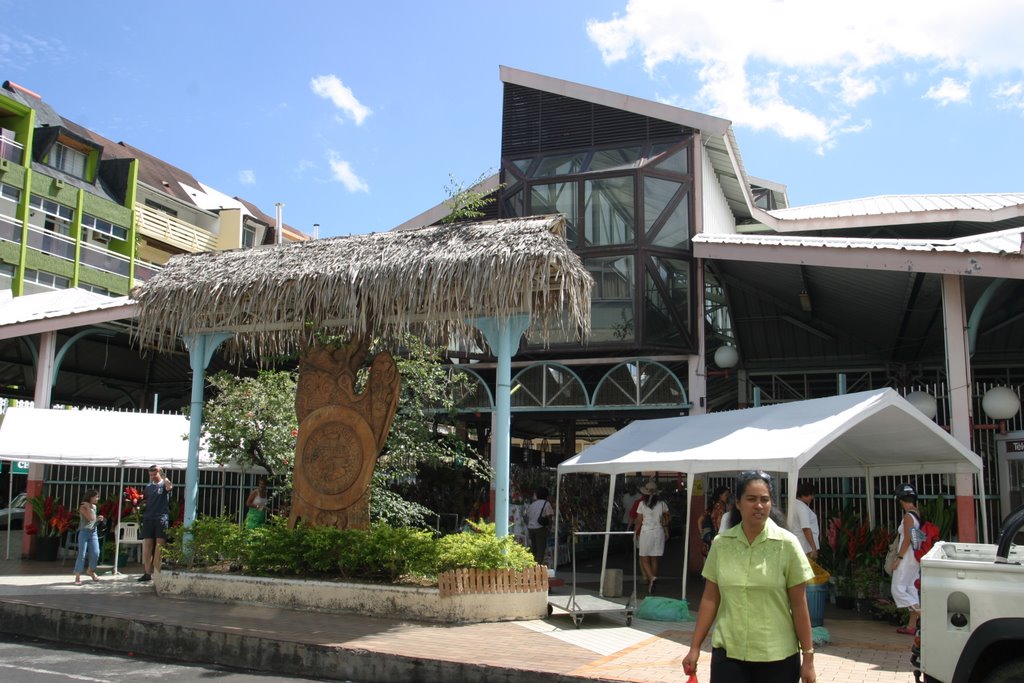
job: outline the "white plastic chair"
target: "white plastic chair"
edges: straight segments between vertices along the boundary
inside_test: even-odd
[[[117,532],[119,541],[118,540],[119,547],[130,547],[134,552],[137,560],[141,552],[141,547],[143,542],[140,538],[140,524],[136,522],[124,522],[118,524]]]
[[[69,558],[70,557],[77,557],[79,547],[78,540],[78,531],[76,530],[66,532],[61,549],[62,556],[61,565],[64,566]]]

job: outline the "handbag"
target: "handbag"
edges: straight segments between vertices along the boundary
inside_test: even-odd
[[[892,575],[894,570],[899,547],[898,542],[899,540],[897,535],[890,544],[885,558],[883,567],[886,574],[890,576]]]

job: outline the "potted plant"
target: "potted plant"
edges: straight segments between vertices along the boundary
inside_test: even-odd
[[[65,534],[76,526],[76,516],[52,496],[41,496],[28,497],[27,502],[33,511],[34,519],[32,523],[25,525],[24,531],[27,535],[35,536],[30,557],[35,560],[56,561],[61,542]]]

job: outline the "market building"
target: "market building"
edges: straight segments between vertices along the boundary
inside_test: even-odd
[[[982,408],[989,389],[1006,386],[1017,397],[1024,377],[1024,193],[872,197],[814,206],[790,207],[784,184],[747,175],[731,123],[720,118],[502,66],[503,97],[500,171],[477,188],[495,199],[486,218],[559,213],[567,216],[569,242],[594,276],[592,335],[587,346],[559,339],[547,346],[525,339],[514,361],[512,432],[523,464],[552,466],[634,419],[700,413],[890,387],[914,399],[985,462],[985,501],[977,501],[971,477],[915,473],[924,495],[957,500],[961,539],[973,537],[983,512],[992,530],[1021,498],[1024,464],[1005,455],[1006,433],[1021,429],[1021,414]],[[493,364],[475,348],[454,357],[457,369],[479,378],[478,390],[465,398],[465,421],[471,434],[488,432]],[[865,499],[856,481],[819,482],[824,495]],[[398,227],[404,229],[437,221],[449,210],[443,203]],[[877,481],[876,490],[891,490],[895,481]]]

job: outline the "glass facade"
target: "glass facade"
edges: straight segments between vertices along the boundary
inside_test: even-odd
[[[504,187],[500,204],[503,217],[559,213],[566,218],[566,239],[595,278],[590,345],[619,346],[634,350],[688,354],[696,350],[691,328],[694,324],[691,286],[692,174],[690,135],[681,133],[678,139],[595,148],[563,150],[505,159],[502,166]]]

